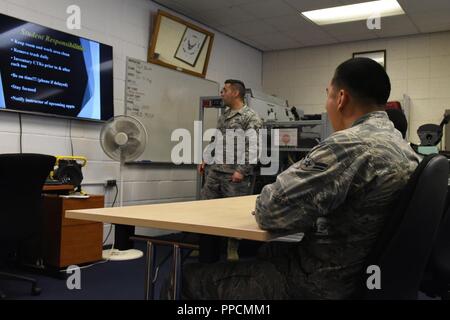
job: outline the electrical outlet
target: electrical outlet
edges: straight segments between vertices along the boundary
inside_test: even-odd
[[[106,187],[113,187],[117,186],[117,181],[115,180],[107,180],[106,185]]]

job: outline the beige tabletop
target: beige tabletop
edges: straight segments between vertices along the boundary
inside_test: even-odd
[[[252,240],[267,241],[279,237],[280,235],[271,234],[260,229],[251,213],[255,207],[256,196],[248,196],[244,197],[228,198],[211,200],[132,206],[116,208],[86,209],[66,211],[66,218],[86,220],[161,229],[206,234]]]

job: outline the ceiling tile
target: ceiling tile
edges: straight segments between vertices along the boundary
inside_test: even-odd
[[[404,15],[399,16],[383,17],[381,20],[381,29],[376,31],[380,37],[389,37],[406,35],[411,34],[417,34],[419,30],[414,24],[408,16]]]
[[[191,18],[195,18],[193,17],[196,13],[197,12],[189,8],[184,6],[182,2],[174,0],[155,0],[155,2],[166,7],[171,9],[179,13]]]
[[[196,11],[200,11],[213,10],[227,7],[230,5],[226,2],[228,1],[207,0],[175,0],[179,3],[185,7]],[[163,2],[165,0],[159,0]]]
[[[239,34],[247,37],[255,35],[261,35],[269,33],[275,33],[276,29],[275,28],[260,20],[258,21],[251,21],[240,23],[234,24],[227,27],[232,30],[233,30]]]
[[[274,33],[270,33],[259,35],[252,36],[251,39],[259,43],[261,43],[273,50],[279,50],[302,47],[301,43],[300,43],[278,32]]]
[[[441,12],[450,11],[450,1],[446,0],[397,0],[407,14],[415,13],[434,12]]]
[[[254,2],[259,2],[262,0],[225,0],[226,3],[230,6],[234,6],[238,5],[247,4]]]
[[[333,38],[324,30],[320,27],[311,22],[306,20],[298,14],[294,14],[296,15],[291,15],[267,19],[263,20],[273,26],[274,28],[287,34],[292,38],[301,42],[305,42],[301,39],[309,40],[313,38],[333,40]]]
[[[197,12],[199,16],[201,16],[203,21],[217,25],[225,25],[223,26],[244,22],[249,20],[248,15],[240,9],[234,6],[229,7],[219,10],[213,10]]]
[[[375,33],[371,35],[365,34],[344,34],[340,36],[336,36],[336,38],[338,41],[339,42],[346,42],[359,41],[376,39],[378,38]]]
[[[264,19],[264,22],[268,23],[274,27],[278,30],[282,31],[295,29],[306,28],[304,27],[314,28],[318,29],[319,27],[312,23],[306,20],[299,14],[290,14],[277,17],[272,17]]]
[[[249,45],[262,51],[265,51],[272,50],[270,47],[264,44],[262,44],[253,39],[241,36],[240,37],[240,41],[241,41]]]
[[[338,1],[339,3],[340,1],[341,5],[348,5],[361,3],[366,2],[375,1],[373,0],[340,0]]]
[[[422,33],[450,30],[450,11],[445,11],[439,12],[433,12],[429,13],[425,12],[421,13],[413,13],[409,15],[411,19],[414,23],[419,29]]]
[[[283,1],[299,11],[304,11],[320,9],[331,7],[339,6],[342,4],[338,1],[334,0],[285,0]]]
[[[228,26],[221,26],[219,27],[221,32],[234,38],[238,39],[242,41],[244,41],[240,39],[243,39],[248,38],[240,34],[234,29],[232,29]]]
[[[260,1],[238,6],[239,9],[241,9],[249,15],[259,19],[286,15],[292,13],[293,9],[282,0],[260,0]]]
[[[270,48],[266,46],[265,45],[255,41],[252,39],[241,35],[236,33],[236,31],[232,30],[225,26],[220,26],[220,31],[224,34],[234,39],[243,43],[251,46],[262,51],[266,51]]]
[[[366,21],[355,21],[353,22],[341,23],[339,24],[322,26],[323,31],[324,30],[333,37],[341,41],[355,41],[378,38],[377,31],[367,29]]]
[[[312,46],[330,44],[339,42],[338,40],[326,34],[322,36],[311,36],[310,34],[306,33],[300,33],[294,34],[287,32],[283,33],[294,40],[295,40],[299,42],[304,46]]]
[[[323,30],[332,35],[356,34],[373,34],[374,32],[375,31],[371,30],[368,29],[366,21],[351,21],[353,22],[349,22],[329,25],[321,26],[322,30]]]

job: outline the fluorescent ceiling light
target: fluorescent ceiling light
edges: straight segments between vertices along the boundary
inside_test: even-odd
[[[380,0],[378,1],[374,1],[356,4],[310,11],[302,12],[302,14],[310,20],[319,25],[335,24],[340,23],[354,21],[365,20],[379,16],[379,17],[383,17],[406,14],[396,0]]]

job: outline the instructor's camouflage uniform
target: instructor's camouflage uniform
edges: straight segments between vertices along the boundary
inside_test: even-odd
[[[201,194],[201,200],[243,196],[251,194],[252,180],[252,176],[255,165],[251,158],[249,140],[242,136],[241,137],[245,139],[244,150],[238,148],[237,139],[232,138],[226,134],[234,132],[243,136],[247,130],[253,129],[256,134],[263,124],[257,113],[245,105],[239,110],[234,110],[227,108],[223,114],[219,117],[217,128],[220,132],[222,136],[221,141],[216,138],[215,145],[219,147],[218,143],[221,142],[224,147],[219,150],[215,149],[215,156],[221,158],[223,164],[213,164],[206,167],[206,179]],[[218,261],[220,257],[222,237],[202,235],[199,238],[200,253],[199,258],[200,262],[205,262],[210,263]],[[236,171],[240,172],[244,177],[240,183],[232,182],[232,176]],[[233,162],[227,164],[226,158],[228,152],[232,153],[233,158]],[[244,153],[244,163],[238,164],[237,158]],[[227,149],[227,139],[233,142],[231,150]],[[237,246],[236,240],[231,240],[229,245]],[[252,145],[253,148],[258,146]]]
[[[255,164],[249,164],[249,147],[247,142],[245,146],[245,164],[237,164],[237,161],[232,164],[225,164],[227,151],[233,152],[235,160],[237,155],[239,155],[239,151],[235,142],[234,145],[234,150],[227,150],[226,138],[227,130],[245,130],[253,129],[257,132],[262,127],[262,122],[257,113],[245,105],[241,109],[237,111],[227,108],[218,121],[217,129],[221,132],[223,139],[223,164],[214,164],[207,167],[207,173],[205,183],[202,190],[202,199],[214,199],[219,198],[241,196],[250,194],[251,188],[251,178]],[[235,171],[239,172],[244,176],[244,180],[239,183],[232,183],[231,178]]]
[[[368,113],[356,121],[351,128],[335,133],[317,146],[303,159],[278,176],[276,182],[265,187],[256,202],[255,216],[260,227],[265,230],[296,233],[305,232],[305,238],[299,243],[272,242],[263,246],[259,256],[256,260],[208,265],[191,264],[184,267],[183,294],[184,298],[203,299],[284,299],[290,298],[335,299],[348,298],[355,290],[364,261],[382,228],[390,207],[419,163],[420,159],[398,133],[384,111]]]

